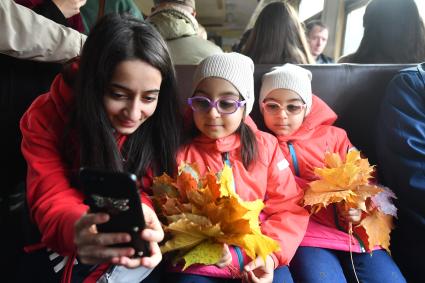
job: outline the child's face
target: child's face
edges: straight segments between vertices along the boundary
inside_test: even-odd
[[[153,114],[157,106],[160,87],[161,86],[162,78],[160,71],[145,62],[138,60],[124,61],[117,65],[112,78],[111,82],[105,95],[103,101],[106,113],[114,129],[119,133],[125,135],[131,134]]]
[[[213,139],[217,139],[226,137],[234,133],[239,127],[244,115],[244,106],[236,108],[238,109],[232,114],[220,114],[216,107],[212,107],[205,111],[194,111],[193,114],[194,122],[197,128],[205,135]],[[228,99],[229,103],[240,100],[240,96],[238,91],[231,83],[224,79],[218,78],[210,77],[201,81],[195,90],[194,97],[205,97],[214,103],[217,99],[221,99],[225,98]]]
[[[265,124],[275,135],[289,136],[299,129],[303,122],[306,112],[306,108],[304,103],[299,95],[291,90],[283,89],[276,89],[268,94],[262,105]]]

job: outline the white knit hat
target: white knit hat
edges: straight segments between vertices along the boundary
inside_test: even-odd
[[[222,53],[209,56],[199,63],[194,73],[192,95],[199,83],[204,79],[210,77],[215,77],[224,79],[228,81],[237,89],[240,94],[246,101],[245,108],[246,108],[245,113],[247,117],[252,109],[255,97],[254,94],[254,78],[253,80],[254,65],[253,61],[247,56],[234,52],[230,53]]]
[[[260,110],[263,111],[262,103],[269,93],[276,89],[287,89],[293,91],[299,95],[306,105],[306,115],[310,112],[312,103],[312,91],[311,87],[312,73],[308,70],[298,66],[288,63],[282,66],[275,67],[269,72],[263,75],[262,82],[259,99]]]

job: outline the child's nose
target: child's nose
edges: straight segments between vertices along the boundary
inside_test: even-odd
[[[207,115],[214,117],[217,117],[221,115],[216,107],[211,107],[207,113]]]
[[[288,114],[286,109],[280,109],[280,112],[278,114],[279,116],[286,119],[287,117],[288,119]]]

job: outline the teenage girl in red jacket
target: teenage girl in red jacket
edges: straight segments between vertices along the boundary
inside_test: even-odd
[[[111,14],[103,18],[95,27],[86,41],[80,63],[72,65],[72,69],[64,75],[57,76],[49,92],[37,98],[20,121],[23,136],[22,151],[28,164],[27,187],[27,196],[31,217],[40,231],[42,244],[64,259],[54,267],[56,272],[66,263],[62,281],[81,282],[88,276],[95,281],[105,272],[112,273],[116,270],[123,270],[123,275],[134,273],[116,266],[137,270],[154,268],[162,259],[158,244],[163,238],[163,231],[149,200],[145,195],[154,175],[166,172],[173,175],[175,167],[175,154],[178,147],[178,133],[174,69],[165,42],[153,27],[129,16]],[[147,228],[139,236],[150,242],[151,257],[133,258],[134,248],[111,248],[112,244],[129,242],[131,235],[124,233],[96,233],[95,224],[107,222],[109,218],[108,214],[90,213],[87,205],[83,203],[85,197],[76,184],[75,179],[81,166],[114,171],[127,171],[135,174],[138,178]],[[140,282],[149,270],[127,281]],[[77,78],[76,84],[72,84],[71,79],[76,74]],[[74,266],[76,257],[78,264]]]

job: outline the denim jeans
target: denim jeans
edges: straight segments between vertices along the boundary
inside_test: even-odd
[[[290,270],[295,282],[309,283],[312,282],[342,282],[357,282],[353,270],[349,252],[311,247],[299,247],[295,255],[290,264]],[[406,281],[395,263],[386,251],[382,250],[377,250],[372,253],[353,253],[353,260],[357,276],[360,282],[371,283],[405,283]]]
[[[236,279],[216,278],[190,274],[180,273],[168,273],[166,281],[162,282],[185,283],[240,283],[241,281],[240,279]],[[276,269],[274,273],[273,283],[293,283],[291,275],[287,266],[283,266]]]

